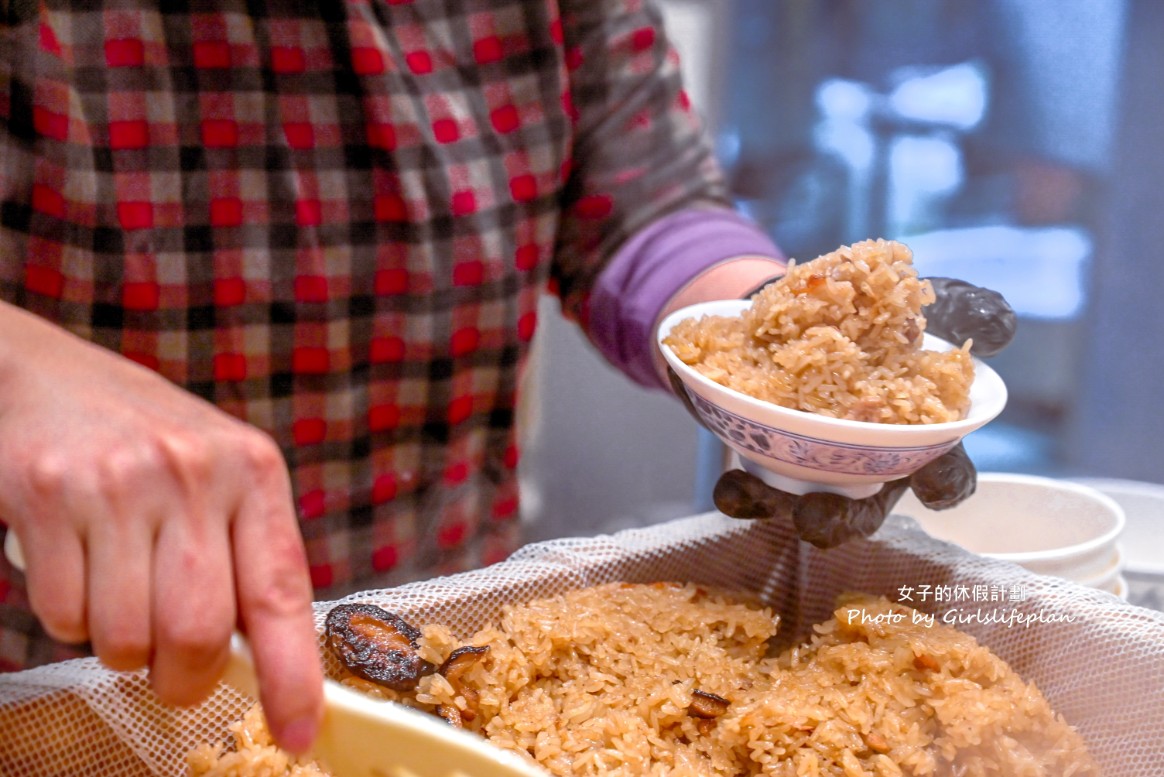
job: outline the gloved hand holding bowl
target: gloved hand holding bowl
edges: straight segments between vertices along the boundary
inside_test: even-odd
[[[713,492],[716,506],[727,515],[740,518],[782,518],[794,521],[800,538],[825,549],[876,531],[908,487],[933,510],[953,506],[973,494],[977,474],[961,443],[963,436],[995,418],[1006,403],[1006,388],[997,374],[975,357],[995,354],[1009,343],[1015,331],[1015,314],[1000,294],[952,279],[919,279],[907,247],[894,241],[872,240],[845,247],[807,263],[791,263],[787,273],[746,300],[729,300],[690,306],[667,317],[659,328],[659,342],[672,373],[672,386],[694,416],[738,454],[742,468],[725,471]]]

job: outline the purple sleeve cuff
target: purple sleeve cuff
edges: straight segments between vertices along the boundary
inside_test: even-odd
[[[697,275],[720,262],[743,256],[763,256],[781,259],[782,255],[770,238],[755,225],[732,211],[708,208],[683,210],[664,217],[640,231],[624,244],[597,278],[590,300],[590,337],[604,356],[636,382],[647,387],[664,387],[655,367],[653,335],[655,323],[667,302]]]

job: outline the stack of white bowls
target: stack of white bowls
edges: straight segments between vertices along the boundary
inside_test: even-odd
[[[1155,582],[1164,577],[1164,484],[1117,478],[1088,478],[1075,481],[1099,490],[1116,501],[1124,511],[1126,518],[1126,525],[1121,537],[1124,569],[1129,575],[1148,576]]]
[[[903,497],[893,512],[915,519],[928,534],[984,556],[1016,563],[1035,573],[1059,577],[1126,598],[1128,584],[1122,575],[1126,558],[1120,542],[1127,521],[1121,505],[1100,490],[1081,483],[1038,476],[1002,473],[979,473],[977,493],[956,507],[934,512],[921,505],[911,493]]]

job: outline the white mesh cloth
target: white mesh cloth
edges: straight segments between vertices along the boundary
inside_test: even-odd
[[[613,581],[680,580],[755,592],[780,613],[786,638],[803,636],[813,623],[829,619],[835,597],[846,590],[880,594],[943,618],[961,617],[954,624],[994,650],[1026,679],[1035,681],[1054,707],[1078,728],[1107,775],[1122,777],[1160,775],[1164,753],[1164,614],[1131,606],[1113,596],[1058,580],[1033,575],[1016,566],[983,559],[927,537],[908,521],[893,517],[873,539],[853,542],[825,553],[796,541],[791,527],[772,522],[742,522],[710,514],[596,538],[559,540],[527,546],[507,562],[476,572],[351,596],[346,601],[370,601],[397,612],[415,624],[442,622],[466,635],[496,615],[501,604],[557,594],[570,589]],[[173,710],[156,703],[142,674],[111,673],[94,660],[78,660],[0,677],[0,774],[15,777],[27,775],[182,775],[186,752],[198,744],[226,739],[227,725],[241,716],[251,702],[224,685],[198,709]],[[316,604],[317,625],[334,603]]]

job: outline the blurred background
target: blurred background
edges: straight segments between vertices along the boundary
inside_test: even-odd
[[[980,469],[1078,477],[1112,477],[1164,482],[1164,418],[1157,401],[1164,378],[1164,318],[1159,301],[1164,288],[1164,91],[1157,86],[1164,71],[1164,4],[1151,0],[665,0],[659,4],[683,62],[689,93],[705,117],[738,207],[765,228],[788,255],[802,261],[869,236],[897,239],[912,247],[920,273],[961,278],[1002,291],[1021,317],[1017,339],[991,363],[1009,384],[1010,401],[1001,419],[967,438],[967,447]],[[527,520],[534,538],[610,531],[710,509],[710,490],[722,467],[722,450],[669,396],[636,388],[611,369],[558,314],[557,303],[547,297],[529,381],[524,466]]]

